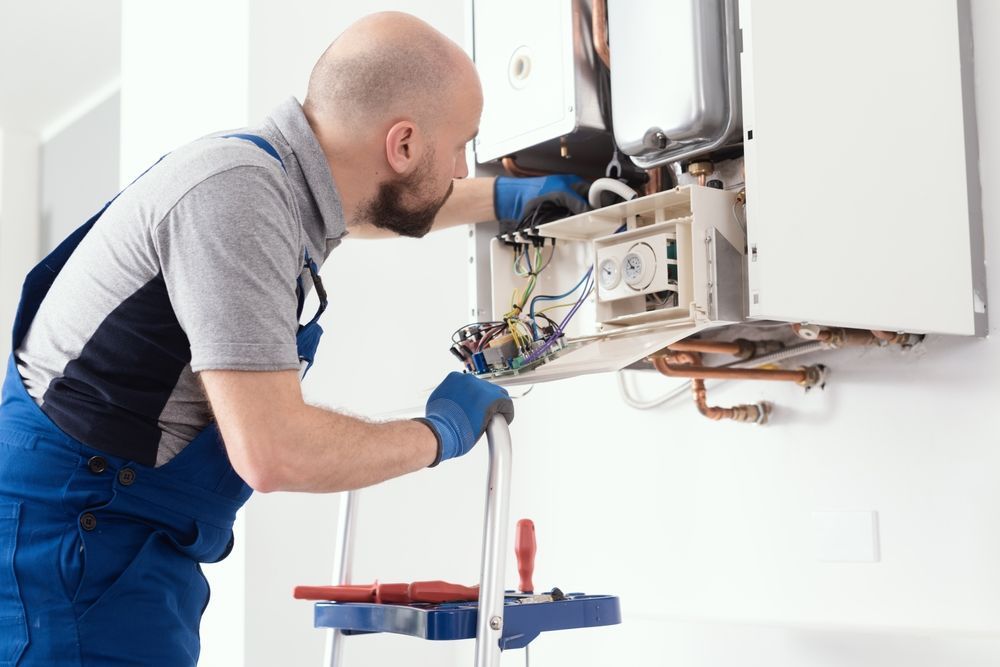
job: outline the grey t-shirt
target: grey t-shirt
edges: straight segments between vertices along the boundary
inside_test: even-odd
[[[165,465],[211,421],[210,407],[196,373],[205,369],[280,370],[299,368],[295,337],[298,325],[299,282],[307,292],[313,283],[302,259],[305,250],[319,265],[345,234],[343,210],[324,155],[297,101],[289,98],[258,127],[234,131],[258,135],[275,147],[281,162],[248,140],[220,135],[200,139],[170,153],[118,196],[78,246],[53,284],[15,356],[27,390],[53,422],[73,438],[97,449],[147,465]]]

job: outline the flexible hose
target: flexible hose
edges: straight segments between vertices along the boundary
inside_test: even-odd
[[[819,341],[813,341],[800,344],[747,360],[725,365],[726,367],[739,368],[750,368],[778,362],[784,360],[827,349],[827,345]]]
[[[660,397],[649,400],[641,400],[633,396],[627,384],[624,370],[619,370],[617,373],[620,392],[623,400],[626,404],[635,409],[642,410],[648,410],[658,407],[678,398],[689,395],[692,387],[691,381],[684,382]]]
[[[633,189],[618,180],[611,178],[599,178],[591,186],[588,193],[588,198],[590,206],[595,209],[601,207],[600,196],[603,192],[608,191],[614,192],[626,200],[630,200],[638,197],[638,193]]]

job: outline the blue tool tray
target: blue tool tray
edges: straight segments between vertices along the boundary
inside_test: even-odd
[[[401,605],[389,604],[320,602],[315,604],[314,626],[318,628],[336,628],[347,634],[361,634],[387,632],[408,635],[429,640],[447,640],[474,639],[476,634],[478,607],[476,602]],[[542,632],[619,624],[621,619],[619,598],[613,596],[572,593],[562,600],[548,602],[518,603],[519,597],[505,597],[503,629],[499,643],[501,650],[524,648]]]

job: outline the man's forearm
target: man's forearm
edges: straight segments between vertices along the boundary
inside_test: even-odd
[[[265,460],[276,466],[272,490],[318,492],[329,492],[361,488],[427,467],[434,461],[437,451],[437,439],[425,424],[411,420],[374,423],[309,405],[302,410],[297,426],[290,428],[285,437],[275,439],[274,444],[278,450],[267,455]]]
[[[458,225],[496,220],[493,197],[495,179],[491,177],[480,177],[455,180],[453,192],[435,218],[433,229],[437,230]]]
[[[304,404],[297,371],[260,372],[219,370],[202,372],[201,376],[233,467],[252,488],[259,491],[298,491],[331,492],[363,487],[429,466],[437,454],[437,438],[427,425],[411,420],[375,423]]]

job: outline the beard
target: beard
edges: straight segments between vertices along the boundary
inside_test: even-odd
[[[443,197],[428,202],[407,205],[403,201],[408,198],[412,199],[424,190],[423,184],[430,165],[425,163],[410,175],[379,184],[376,195],[362,204],[359,216],[361,220],[378,228],[387,230],[404,237],[419,238],[424,236],[431,228],[436,215],[453,192],[454,182],[452,182]]]

